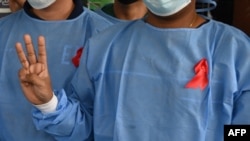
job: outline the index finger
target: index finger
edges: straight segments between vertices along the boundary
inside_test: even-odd
[[[20,42],[17,42],[15,46],[16,50],[19,60],[23,67],[23,68],[27,69],[29,67],[29,63],[23,50],[22,45]]]
[[[38,39],[38,62],[39,62],[45,65],[46,69],[47,67],[47,56],[46,51],[45,40],[44,36],[39,36]]]

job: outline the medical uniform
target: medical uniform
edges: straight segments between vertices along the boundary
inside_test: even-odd
[[[24,9],[0,19],[0,128],[0,141],[51,141],[55,139],[43,131],[39,131],[36,129],[32,120],[32,109],[33,105],[28,102],[22,93],[18,77],[18,71],[21,67],[15,48],[15,42],[21,42],[25,48],[23,40],[23,34],[30,34],[33,39],[33,43],[37,48],[37,37],[41,35],[45,36],[46,40],[47,53],[48,57],[48,65],[51,76],[53,88],[57,89],[66,88],[71,79],[77,67],[72,63],[72,59],[76,54],[77,50],[79,50],[91,36],[98,33],[112,24],[102,17],[82,6],[79,2],[81,0],[74,0],[76,5],[73,12],[78,13],[77,15],[71,15],[68,20],[54,21],[45,21],[40,19],[31,13],[29,13],[29,9],[30,5],[26,2]]]
[[[250,39],[241,31],[235,28],[210,19],[198,28],[159,28],[151,26],[143,20],[138,20],[128,23],[119,24],[115,25],[94,37],[87,43],[81,64],[72,82],[72,86],[73,95],[66,98],[65,91],[61,90],[55,91],[59,100],[59,104],[56,111],[45,117],[39,110],[34,112],[34,119],[37,127],[57,135],[61,135],[70,140],[75,136],[82,136],[82,140],[109,141],[223,141],[223,128],[224,124],[250,124],[250,60]],[[199,75],[202,81],[197,81],[190,86],[186,85]]]

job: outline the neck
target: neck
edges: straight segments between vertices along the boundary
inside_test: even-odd
[[[9,7],[11,10],[11,12],[15,12],[21,9],[22,9],[23,6],[25,2],[25,0],[17,0],[19,1],[13,0],[9,0]]]
[[[132,20],[139,19],[145,16],[147,12],[147,9],[144,3],[142,2],[144,1],[139,0],[131,4],[125,5],[118,2],[120,1],[115,1],[114,4],[114,10],[115,16],[119,19],[128,20]]]
[[[43,9],[32,9],[33,13],[42,19],[47,20],[51,20],[49,21],[56,20],[63,20],[67,19],[73,10],[75,5],[74,4],[73,0],[55,0],[57,1],[48,7]]]
[[[149,13],[147,17],[146,22],[156,27],[163,28],[195,28],[197,27],[205,21],[202,17],[198,16],[195,10],[195,3],[193,0],[192,3],[191,3],[183,9],[177,13],[173,15],[164,17],[157,16],[150,12]]]

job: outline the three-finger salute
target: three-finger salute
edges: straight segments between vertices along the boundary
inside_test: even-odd
[[[32,104],[36,105],[40,105],[48,102],[52,99],[53,95],[53,93],[47,63],[47,59],[45,43],[45,39],[43,36],[39,36],[38,39],[38,56],[36,53],[30,35],[26,34],[25,36],[24,34],[24,40],[26,48],[27,53],[24,52],[23,48],[21,43],[16,43],[16,50],[19,60],[22,65],[22,67],[19,71],[19,76],[21,87],[25,96]]]

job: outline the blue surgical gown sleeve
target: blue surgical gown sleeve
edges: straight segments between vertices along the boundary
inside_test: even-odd
[[[87,70],[85,69],[84,65],[80,65],[78,70],[75,75],[72,82],[72,89],[68,90],[63,90],[55,91],[54,92],[58,98],[58,104],[57,109],[54,113],[46,114],[42,114],[39,110],[34,108],[33,117],[34,122],[38,130],[44,130],[55,137],[57,140],[74,141],[89,141],[93,140],[93,129],[92,131],[93,125],[93,94],[94,90],[91,82],[88,76]],[[84,52],[84,53],[81,61],[85,61],[87,56],[85,53],[87,49]],[[66,91],[69,95],[67,98]],[[83,95],[76,95],[75,93]]]
[[[248,76],[249,76],[250,65],[249,58],[249,53],[250,41],[249,37],[245,36],[246,37],[245,39],[244,36],[237,40],[236,42],[235,40],[235,44],[239,46],[238,47],[236,51],[235,51],[237,55],[236,54],[235,60],[236,74],[238,83],[236,86],[238,87],[238,91],[235,92],[233,106],[232,120],[232,124],[246,124],[250,125],[250,101],[249,103],[250,97],[250,80]],[[247,47],[246,51],[243,50]]]
[[[250,110],[249,112],[250,106],[250,101],[249,103],[250,97],[250,90],[249,90],[242,92],[238,98],[236,99],[234,103],[233,114],[232,124],[246,124],[246,122],[249,126],[250,124]]]
[[[250,69],[249,54],[250,41],[249,37],[243,38],[245,37],[242,37],[237,40],[239,41],[234,41],[233,43],[238,46],[237,50],[235,50],[235,51],[237,55],[235,55],[235,64],[237,80],[237,85],[236,85],[238,88],[234,95],[232,119],[232,124],[246,124],[250,125],[250,81],[249,77]],[[243,50],[246,48],[247,51]]]

